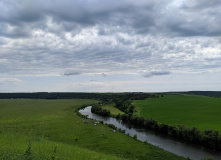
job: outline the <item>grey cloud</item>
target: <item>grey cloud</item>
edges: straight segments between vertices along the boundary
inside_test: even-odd
[[[201,1],[201,0],[192,1],[190,0],[186,0],[178,7],[171,7],[167,10],[165,15],[161,16],[166,20],[164,21],[160,21],[159,24],[164,24],[163,30],[167,28],[169,34],[176,36],[220,36],[221,34],[221,30],[219,26],[221,25],[221,21],[219,17],[220,17],[221,13],[218,11],[221,10],[221,3],[217,2],[215,7],[213,2],[205,0]]]
[[[33,2],[20,1],[23,3],[19,3],[16,1],[11,1],[8,3],[5,1],[2,2],[2,7],[3,13],[0,17],[0,21],[4,21],[10,23],[10,24],[15,23],[19,25],[24,22],[29,23],[36,22],[34,21],[44,20],[44,17],[49,16],[53,17],[56,22],[64,24],[66,29],[70,30],[70,28],[63,22],[76,23],[83,27],[92,26],[99,24],[103,24],[115,26],[132,27],[138,27],[138,30],[147,30],[139,28],[142,26],[147,29],[149,25],[153,25],[154,18],[151,14],[156,1],[154,2],[147,2],[137,3],[130,1],[124,0],[120,2],[118,1],[111,1],[106,0],[100,1],[101,0],[93,1],[82,1],[78,0],[76,1],[66,0],[61,2],[59,1],[39,1],[31,1]]]
[[[19,1],[7,0],[8,1],[4,0],[0,2],[1,15],[0,16],[0,22],[3,22],[8,23],[11,25],[17,26],[22,25],[25,23],[27,25],[33,22],[35,22],[43,19],[44,18],[42,10],[40,9],[42,4],[38,3],[35,1],[29,1],[23,0]]]
[[[8,25],[4,23],[0,23],[0,36],[11,38],[22,38],[29,37],[30,35],[30,31],[24,26],[8,26]]]
[[[0,59],[4,59],[4,63],[0,63],[0,67],[1,73],[22,74],[29,74],[33,73],[40,74],[54,73],[58,75],[61,74],[67,76],[91,73],[103,73],[108,74],[112,72],[130,73],[143,71],[147,68],[151,70],[175,70],[183,68],[191,70],[202,68],[205,64],[211,62],[206,58],[210,55],[202,53],[203,50],[218,49],[220,42],[215,41],[217,37],[210,36],[221,36],[220,28],[221,24],[220,18],[220,4],[215,5],[203,1],[197,0],[195,5],[185,4],[178,6],[172,3],[176,1],[167,0],[163,1],[158,0],[148,1],[142,0],[138,1],[124,0],[120,1],[98,0],[89,1],[79,0],[74,1],[70,0],[58,1],[50,0],[46,1],[40,0],[26,1],[2,0],[0,3],[0,38],[7,39],[6,43],[0,41]],[[145,77],[157,76],[170,74],[170,72],[150,72],[145,75]],[[213,60],[213,67],[217,66],[218,61]]]
[[[115,4],[110,5],[106,5],[106,1],[100,2],[100,5],[97,5],[98,1],[89,5],[82,3],[79,4],[71,3],[69,8],[68,6],[65,11],[58,8],[55,13],[52,8],[48,8],[48,11],[51,10],[51,16],[55,16],[60,20],[65,21],[65,20],[71,23],[78,23],[79,25],[90,26],[99,25],[103,24],[115,26],[119,26],[122,28],[118,32],[123,32],[128,29],[135,33],[142,34],[164,34],[166,33],[172,36],[214,36],[221,35],[221,31],[220,27],[219,27],[221,23],[220,18],[220,14],[218,11],[221,7],[219,4],[216,6],[217,10],[213,10],[212,4],[207,6],[208,7],[204,11],[192,10],[190,13],[190,10],[181,6],[179,7],[171,7],[166,11],[166,15],[162,15],[161,12],[164,7],[170,6],[170,2],[166,1],[162,5],[160,1],[147,2],[143,2],[143,6],[126,1],[123,1],[117,5],[113,2],[111,2]],[[70,6],[79,7],[76,9],[74,9]],[[105,30],[99,32],[103,35]],[[196,1],[200,4],[202,2]]]
[[[1,16],[0,14],[0,22],[12,25],[20,29],[25,26],[31,30],[25,30],[30,33],[32,28],[43,28],[48,29],[45,25],[46,17],[52,17],[55,23],[62,25],[63,29],[68,32],[85,28],[92,26],[119,26],[120,28],[117,32],[124,32],[129,30],[131,34],[151,34],[155,35],[158,34],[174,36],[221,36],[221,30],[219,26],[221,25],[220,15],[221,5],[218,0],[213,1],[201,0],[197,0],[193,2],[189,0],[184,1],[181,5],[173,4],[177,1],[171,1],[167,0],[163,1],[158,0],[150,1],[136,1],[122,0],[123,1],[112,0],[114,1],[104,0],[86,1],[82,0],[70,1],[72,0],[56,1],[51,0],[45,1],[41,0],[25,1],[27,0],[15,1],[11,0],[7,1],[0,1]],[[98,32],[102,34],[108,33],[105,29]],[[13,34],[6,34],[3,36],[13,36]],[[126,44],[131,42],[121,41]],[[41,22],[40,24],[35,22]]]
[[[143,77],[148,78],[154,76],[160,76],[167,75],[171,74],[171,72],[165,71],[152,71],[150,72],[149,72],[143,75]]]
[[[69,73],[64,73],[64,76],[74,76],[82,74],[79,72],[67,72]]]
[[[221,68],[221,57],[213,57],[209,58],[205,58],[205,60],[207,63],[204,67],[206,70],[208,68],[217,69]]]
[[[13,46],[13,50],[8,50],[11,52],[5,52],[3,55],[4,47],[0,55],[0,56],[6,63],[0,63],[1,73],[28,74],[34,73],[39,74],[56,73],[54,74],[64,73],[65,76],[77,75],[79,73],[89,74],[93,73],[105,73],[105,74],[117,72],[126,73],[126,72],[133,73],[148,68],[151,70],[175,70],[184,68],[189,70],[202,68],[205,64],[205,56],[196,57],[197,54],[201,55],[202,54],[193,52],[196,47],[200,47],[200,49],[206,48],[210,48],[212,44],[214,45],[220,43],[210,39],[204,41],[202,40],[199,41],[186,39],[175,39],[174,40],[170,39],[167,41],[158,39],[155,37],[148,37],[144,38],[140,37],[135,38],[131,38],[135,40],[136,44],[143,44],[144,47],[135,48],[133,44],[125,46],[116,43],[114,38],[112,45],[104,45],[106,38],[102,39],[99,37],[92,42],[88,43],[83,40],[76,41],[73,43],[62,39],[54,44],[55,39],[52,38],[45,40],[44,36],[40,36],[40,39],[31,43],[27,40],[17,46]],[[153,73],[146,74],[146,77],[151,76],[163,74],[164,73]],[[46,44],[43,48],[39,43],[44,39],[43,43]],[[64,47],[59,48],[59,43],[64,43]],[[201,46],[195,46],[196,44],[201,44]],[[203,45],[207,43],[207,47]],[[173,44],[173,48],[169,46]],[[206,42],[210,41],[210,43]]]
[[[6,44],[7,43],[7,39],[6,41],[5,39],[0,37],[0,45]]]
[[[205,58],[205,60],[209,62],[218,61],[220,62],[221,61],[221,57],[212,57],[208,58]],[[221,64],[220,63],[220,65],[221,65]]]
[[[220,5],[220,0],[214,0],[210,1],[206,0],[196,0],[194,1],[190,0],[186,0],[181,4],[183,4],[182,7],[188,9],[192,10],[193,9],[197,9],[201,10],[209,7],[214,7],[212,8],[216,7]]]
[[[124,45],[129,45],[133,43],[133,40],[126,38],[125,38],[121,36],[117,36],[117,40]]]
[[[104,77],[108,76],[104,73],[102,73],[102,76]]]

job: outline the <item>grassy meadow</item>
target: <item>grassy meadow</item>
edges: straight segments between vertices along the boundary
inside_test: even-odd
[[[109,110],[112,115],[118,115],[120,112],[120,114],[124,114],[124,112],[120,111],[118,108],[114,107],[116,105],[113,103],[110,104],[102,105],[102,109],[104,109]]]
[[[113,133],[109,127],[101,124],[95,126],[93,123],[83,124],[83,119],[76,114],[76,109],[82,105],[87,105],[98,102],[94,100],[76,99],[43,100],[45,99],[0,99],[0,159],[4,160],[15,159],[60,159],[64,160],[69,159],[135,159],[166,160],[184,160],[184,158],[175,155],[148,144],[139,141],[119,132]]]
[[[70,160],[74,159],[81,160],[91,159],[98,160],[102,159],[111,160],[120,160],[120,158],[112,155],[109,155],[85,149],[72,145],[59,142],[55,142],[44,139],[46,138],[38,137],[34,137],[22,135],[14,133],[8,133],[6,134],[0,134],[1,145],[0,146],[0,159],[2,160],[17,159],[15,160],[37,159],[41,160],[58,159],[65,159]]]
[[[217,130],[221,132],[221,98],[216,98],[203,96],[183,95],[164,95],[164,97],[156,98],[151,98],[143,100],[137,100],[133,102],[136,107],[137,112],[135,113],[141,116],[147,118],[151,118],[156,120],[161,123],[164,123],[172,125],[177,125],[181,124],[185,125],[189,127],[193,127],[194,126],[201,130],[211,129],[213,130]]]

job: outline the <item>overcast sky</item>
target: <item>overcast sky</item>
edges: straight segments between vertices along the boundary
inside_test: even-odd
[[[123,92],[136,91],[149,92],[203,90],[221,90],[221,0],[141,0],[137,1],[131,0],[0,0],[0,92],[34,92],[45,91],[52,92],[56,91],[69,92]]]

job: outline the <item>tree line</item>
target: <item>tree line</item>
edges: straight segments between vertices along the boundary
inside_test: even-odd
[[[145,128],[167,136],[186,141],[191,143],[198,144],[203,146],[217,151],[221,151],[221,134],[216,130],[210,130],[210,129],[203,131],[201,131],[195,127],[189,128],[184,125],[173,126],[166,124],[157,122],[156,120],[152,119],[147,119],[139,116],[128,114],[119,114],[115,117],[118,119],[122,119],[123,120],[121,121],[128,122],[137,126],[140,126]]]
[[[95,99],[100,101],[103,103],[110,103],[117,100],[118,99],[122,100],[127,99],[135,100],[140,99],[144,99],[150,97],[152,97],[153,94],[139,92],[135,93],[131,92],[125,93],[96,93],[70,92],[36,92],[32,93],[0,93],[0,99],[22,98],[39,99],[76,99],[74,98],[83,99]]]
[[[156,120],[149,118],[151,119],[146,119],[146,118],[134,115],[133,115],[135,107],[132,105],[132,101],[129,96],[127,100],[127,98],[123,99],[119,99],[115,100],[115,107],[119,109],[125,113],[124,115],[118,114],[117,116],[113,116],[118,119],[122,119],[123,121],[131,123],[137,126],[140,126],[145,128],[156,132],[173,138],[183,140],[192,143],[201,145],[214,150],[221,151],[221,134],[216,130],[212,130],[208,129],[204,131],[200,131],[199,129],[195,127],[189,128],[187,126],[183,125],[173,126],[166,124],[157,122]],[[164,96],[162,95],[153,95],[155,94],[151,95],[151,98],[158,98]]]
[[[91,112],[102,116],[110,116],[110,111],[106,109],[102,109],[100,105],[98,104],[94,104],[93,106],[92,104]]]
[[[115,116],[111,115],[109,110],[104,109],[103,110],[99,104],[95,104],[91,107],[94,109],[91,109],[92,113],[98,114],[102,116],[112,116],[125,122],[148,129],[161,134],[164,135],[177,139],[186,141],[194,144],[198,144],[210,149],[212,149],[216,151],[221,151],[221,134],[216,130],[210,130],[210,129],[203,131],[201,131],[195,127],[189,128],[184,125],[173,126],[165,124],[166,123],[160,123],[153,119],[149,119],[131,114],[132,113],[126,114],[119,114]],[[116,130],[118,130],[116,126],[112,124],[105,124],[112,128]],[[213,158],[209,157],[205,158],[201,159],[203,160],[213,160]],[[118,129],[119,132],[125,133],[125,130]],[[83,106],[80,108],[84,108],[87,106]],[[135,140],[136,139],[136,135],[134,135]]]
[[[133,114],[135,110],[134,111],[135,107],[132,103],[134,99],[135,100],[142,100],[148,98],[159,98],[159,95],[153,94],[130,94],[126,95],[122,97],[118,97],[114,99],[113,100],[114,104],[115,102],[115,107],[122,111],[123,112],[127,114]]]

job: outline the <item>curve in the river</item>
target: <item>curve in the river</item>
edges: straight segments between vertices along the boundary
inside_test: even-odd
[[[182,142],[180,142],[158,135],[157,134],[142,128],[139,128],[134,126],[111,117],[103,117],[95,114],[91,112],[91,106],[89,106],[85,108],[78,111],[83,115],[88,115],[88,118],[90,118],[98,120],[102,120],[104,123],[113,124],[118,128],[120,128],[123,130],[125,130],[125,134],[129,134],[131,136],[137,135],[137,139],[141,141],[146,141],[151,144],[155,146],[157,146],[165,150],[173,153],[180,156],[192,158],[190,159],[195,160],[199,160],[205,157],[212,157],[216,160],[221,160],[221,153],[212,152],[207,150],[204,148],[199,146],[195,146]]]

